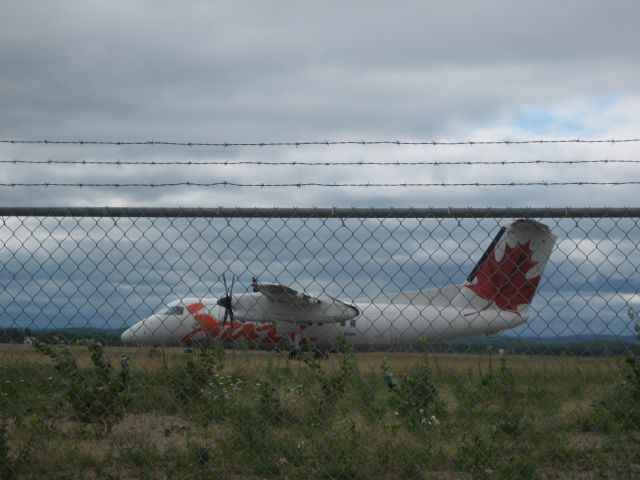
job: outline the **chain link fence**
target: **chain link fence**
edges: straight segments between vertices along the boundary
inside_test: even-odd
[[[640,373],[637,314],[640,310],[639,209],[110,209],[2,208],[0,214],[0,478],[634,478],[640,475]]]

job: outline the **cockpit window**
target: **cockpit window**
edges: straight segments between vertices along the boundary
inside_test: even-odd
[[[181,306],[172,306],[174,307],[169,307],[167,311],[164,312],[165,315],[182,315],[184,310],[185,309]]]

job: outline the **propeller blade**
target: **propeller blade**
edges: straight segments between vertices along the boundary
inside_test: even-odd
[[[225,296],[219,299],[217,303],[218,305],[223,306],[225,310],[224,313],[222,325],[224,327],[229,318],[233,323],[233,309],[232,300],[233,290],[233,286],[235,282],[235,275],[232,276],[231,284],[229,285],[227,284],[225,272],[222,276],[225,292]]]
[[[233,306],[232,302],[233,296],[233,288],[235,281],[235,275],[232,275],[232,278],[230,286],[229,295],[229,317],[232,323],[233,321],[233,315],[234,317],[233,310]]]

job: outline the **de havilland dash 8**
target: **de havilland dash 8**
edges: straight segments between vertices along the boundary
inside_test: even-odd
[[[161,311],[137,323],[122,334],[122,343],[130,345],[191,345],[212,338],[223,346],[245,345],[254,348],[266,349],[283,348],[294,353],[304,348],[325,352],[334,348],[338,337],[342,337],[357,350],[384,350],[416,347],[426,342],[483,334],[492,334],[521,325],[528,320],[529,308],[556,240],[547,225],[528,219],[521,219],[501,228],[463,284],[380,296],[364,301],[346,302],[324,295],[313,296],[279,284],[258,283],[254,278],[251,292],[235,295],[225,286],[225,296],[221,298],[185,298],[171,302]]]

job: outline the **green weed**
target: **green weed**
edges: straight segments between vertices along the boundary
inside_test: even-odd
[[[592,419],[596,426],[605,430],[631,430],[640,429],[640,355],[629,353],[623,357],[615,385],[595,405],[592,412]],[[629,308],[627,314],[630,320],[635,323],[634,328],[636,332],[640,334],[640,318],[634,309]]]
[[[475,479],[514,479],[533,480],[538,478],[538,468],[535,460],[527,456],[507,451],[504,446],[497,441],[495,434],[489,431],[485,431],[471,436],[464,436],[457,453],[457,463]]]
[[[596,426],[605,430],[629,430],[640,429],[640,357],[629,355],[623,358],[616,383],[613,388],[602,397],[594,406],[591,417]]]
[[[9,441],[8,436],[8,424],[3,413],[0,422],[0,480],[6,480],[11,479],[16,474],[16,470],[10,457]]]
[[[342,350],[339,368],[335,371],[330,371],[322,367],[318,360],[308,355],[303,356],[302,358],[307,367],[307,371],[313,379],[319,383],[320,387],[320,395],[311,398],[313,404],[320,410],[332,406],[344,393],[351,380],[356,376],[357,370],[357,366],[354,353],[350,345],[338,337],[338,344]]]
[[[160,453],[154,444],[143,438],[134,438],[127,441],[118,446],[119,454],[119,460],[126,464],[140,469],[149,471],[153,469],[160,457]]]
[[[514,399],[515,389],[515,378],[508,365],[506,356],[501,355],[499,359],[499,367],[497,371],[493,368],[491,349],[489,352],[489,364],[488,369],[485,373],[480,369],[479,381],[480,385],[490,396],[503,400],[510,401]]]
[[[414,428],[418,427],[423,428],[439,424],[445,412],[444,407],[439,398],[437,389],[433,381],[432,371],[425,356],[404,375],[396,375],[385,360],[382,365],[383,376],[392,394],[392,407],[397,414],[402,416],[407,422],[409,426]]]
[[[258,409],[258,414],[269,423],[275,424],[280,423],[283,417],[283,410],[277,395],[276,389],[266,379],[257,383],[259,400]]]
[[[93,368],[88,372],[83,374],[78,367],[75,359],[67,346],[60,343],[48,344],[40,342],[35,343],[35,349],[46,355],[54,362],[54,366],[62,378],[67,400],[73,409],[74,417],[86,423],[92,424],[98,429],[105,431],[110,430],[114,423],[122,417],[129,402],[130,383],[130,362],[126,356],[122,357],[120,371],[115,370],[103,350],[103,346],[97,341],[91,340],[84,343],[90,352]]]
[[[625,418],[640,401],[635,397],[638,361],[541,357],[509,357],[486,368],[486,357],[443,355],[389,354],[385,363],[380,355],[341,353],[327,361],[289,362],[285,357],[254,352],[240,354],[194,351],[190,357],[177,349],[150,359],[146,350],[127,349],[144,368],[133,370],[125,418],[102,436],[67,418],[77,416],[66,397],[69,381],[36,352],[28,363],[21,357],[0,366],[0,410],[5,413],[5,425],[0,433],[0,461],[19,477],[56,478],[328,478],[501,478],[572,477],[588,471],[624,478],[635,478],[640,461],[636,430],[622,426],[609,410],[601,407],[610,428],[597,427],[589,417],[601,398],[628,402],[618,413]],[[70,348],[82,379],[94,381],[98,373],[86,350]],[[198,385],[193,398],[181,398],[174,383]],[[118,355],[123,349],[104,350],[107,354]]]
[[[225,386],[220,384],[220,375],[224,367],[224,350],[209,342],[205,342],[185,352],[184,362],[168,374],[170,383],[173,388],[178,399],[187,404],[194,402],[208,390],[214,397],[218,390],[221,394]]]

